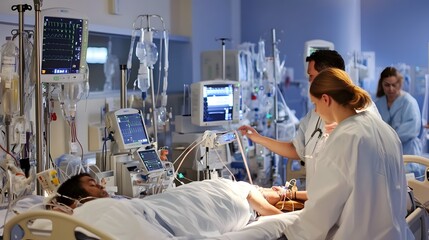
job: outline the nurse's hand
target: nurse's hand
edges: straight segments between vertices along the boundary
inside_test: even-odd
[[[254,134],[258,134],[258,133],[255,129],[250,126],[246,125],[244,125],[240,127],[239,126],[238,131],[240,131],[241,135],[246,136],[250,138],[249,134],[250,135]]]
[[[244,125],[238,128],[238,129],[243,136],[247,136],[249,139],[253,141],[261,135],[254,129],[254,128],[247,125]]]

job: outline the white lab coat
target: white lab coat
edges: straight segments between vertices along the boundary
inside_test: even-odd
[[[324,145],[327,138],[325,131],[325,126],[324,122],[314,110],[310,110],[306,115],[301,121],[295,137],[292,142],[301,160],[305,161],[306,175],[306,179],[307,185],[314,173],[315,165],[314,159],[319,151]],[[381,119],[380,113],[379,113],[375,103],[372,102],[364,111],[367,111],[374,114],[376,116]],[[313,137],[310,136],[317,130],[315,129],[320,129],[322,132],[319,139],[319,133],[315,133]]]
[[[306,202],[303,210],[285,215],[286,221],[289,217],[291,223],[285,230],[286,238],[295,240],[304,239],[314,240],[319,239],[384,239],[395,240],[414,239],[405,221],[407,188],[404,169],[401,144],[397,135],[394,130],[379,118],[366,111],[349,118],[340,123],[327,139],[325,147],[320,150],[314,165],[315,170],[312,178],[318,180],[308,182],[307,188],[309,200]]]

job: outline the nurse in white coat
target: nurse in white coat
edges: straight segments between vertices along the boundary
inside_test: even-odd
[[[401,90],[403,82],[403,76],[393,67],[387,67],[381,72],[376,95],[377,97],[375,102],[384,121],[388,123],[397,133],[402,143],[404,154],[413,155],[420,155],[422,150],[422,144],[419,138],[419,135],[422,129],[422,121],[419,106],[415,98],[414,98],[408,93]]]
[[[307,188],[308,199],[303,210],[295,212],[284,214],[285,219],[289,225],[284,231],[288,239],[386,239],[393,240],[414,239],[405,221],[407,188],[402,155],[402,147],[396,132],[377,116],[367,111],[361,112],[356,111],[364,108],[372,102],[367,92],[355,85],[345,71],[330,68],[321,72],[312,83],[310,89],[311,99],[315,106],[315,110],[325,122],[337,122],[338,126],[332,132],[320,152],[312,157],[316,158],[313,180],[308,183]]]

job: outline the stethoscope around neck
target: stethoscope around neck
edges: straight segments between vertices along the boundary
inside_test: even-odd
[[[304,152],[309,142],[313,139],[316,134],[317,132],[318,134],[317,139],[312,151],[312,152],[311,156],[313,154],[318,143],[320,139],[323,135],[323,133],[320,127],[321,127],[322,120],[319,116],[313,132],[311,133],[310,137],[306,142],[304,146]],[[301,160],[300,162],[302,166],[305,166],[305,161]]]

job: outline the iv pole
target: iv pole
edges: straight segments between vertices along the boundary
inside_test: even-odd
[[[42,0],[34,0],[35,20],[35,26],[34,48],[35,58],[33,59],[35,62],[35,75],[36,79],[35,88],[35,101],[36,109],[35,107],[36,121],[36,146],[37,172],[41,172],[45,170],[45,161],[43,151],[43,141],[42,118],[42,89],[40,71],[40,67],[41,65],[39,56],[40,56],[39,38],[40,26],[39,22],[42,2]],[[37,186],[37,194],[42,196],[43,192],[41,187],[39,183]]]
[[[276,55],[277,49],[277,45],[276,32],[274,28],[272,30],[272,40],[273,58],[272,56],[273,62],[273,74],[274,86],[275,90],[273,94],[273,99],[274,103],[273,104],[274,110],[273,114],[274,124],[274,134],[276,141],[279,138],[278,125],[280,122],[278,116],[278,95],[277,91],[278,81],[276,74],[277,70],[276,61],[277,63]],[[272,171],[273,171],[271,175],[272,177],[272,184],[274,184],[275,176],[277,176],[281,157],[277,154],[274,154],[273,158]]]
[[[277,71],[276,66],[276,60],[277,62],[276,56],[277,42],[276,37],[276,33],[274,27],[272,30],[272,36],[273,56],[273,74],[274,84],[275,88],[277,88],[277,84],[276,71]],[[273,95],[274,103],[274,112],[273,117],[275,122],[274,126],[275,132],[275,138],[277,141],[279,137],[278,130],[278,125],[277,127],[278,119],[278,105],[277,94],[277,90],[275,90]]]
[[[158,125],[157,112],[155,95],[154,86],[154,79],[153,81],[154,76],[153,71],[155,63],[151,63],[147,66],[148,70],[148,77],[150,84],[150,92],[152,104],[152,114],[151,112],[154,142],[158,145]],[[140,41],[144,42],[145,40],[143,34],[146,30],[146,34],[153,34],[154,29],[151,25],[150,19],[153,17],[160,19],[164,31],[166,30],[164,21],[162,17],[158,15],[154,14],[145,14],[143,15],[139,15],[136,19],[133,24],[133,31],[140,30],[142,33]],[[132,45],[130,50],[129,61],[131,60],[132,53],[132,49],[134,44],[133,35],[132,38]],[[142,27],[144,20],[146,18],[146,27]],[[131,64],[130,62],[128,67],[131,68]],[[138,23],[139,19],[140,21],[139,25]],[[144,43],[147,44],[149,43]],[[137,49],[136,52],[137,54]]]
[[[225,43],[226,41],[230,41],[232,39],[226,38],[220,38],[215,40],[220,41],[221,41],[222,49],[222,79],[225,80],[226,80],[225,65],[226,65],[225,60],[225,54],[226,50]]]
[[[19,88],[18,97],[20,105],[19,110],[20,108],[20,117],[24,117],[25,113],[25,65],[26,67],[25,60],[24,37],[24,12],[27,10],[32,10],[31,5],[25,4],[20,4],[18,5],[13,5],[11,9],[14,11],[17,10],[19,14],[19,26],[18,30],[19,42],[19,70],[18,68],[19,73],[18,78],[19,76],[19,85],[18,83]],[[29,157],[28,147],[24,147],[21,151],[21,160],[25,159]],[[9,130],[7,126],[6,132],[7,142],[9,141]],[[27,139],[25,145],[28,146],[28,139]],[[9,147],[9,143],[7,145],[7,150]]]
[[[127,75],[127,70],[126,65],[122,64],[119,66],[121,73],[121,83],[120,100],[120,104],[121,108],[127,108],[127,85],[126,83],[128,82]]]

